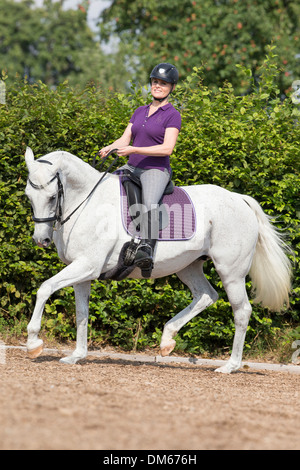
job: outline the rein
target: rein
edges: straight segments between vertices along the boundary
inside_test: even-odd
[[[58,171],[53,177],[53,178],[43,185],[37,185],[29,179],[28,180],[31,186],[35,189],[43,189],[50,185],[56,178],[58,185],[58,196],[56,210],[54,216],[45,218],[38,218],[33,215],[32,218],[35,223],[41,223],[52,222],[56,221],[60,223],[60,226],[64,225],[72,216],[89,198],[91,196],[107,174],[118,160],[119,156],[117,155],[113,161],[87,196],[66,218],[62,220],[62,210],[61,201],[64,194],[63,187]],[[113,153],[117,151],[117,149],[113,149],[107,154],[101,163],[100,169],[108,157]],[[53,164],[48,161],[44,160],[38,160],[39,163],[45,163],[51,165]],[[95,157],[94,160],[95,163]]]

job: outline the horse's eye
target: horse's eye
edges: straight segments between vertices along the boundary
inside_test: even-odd
[[[56,195],[54,195],[49,198],[49,202],[53,202],[56,198]]]

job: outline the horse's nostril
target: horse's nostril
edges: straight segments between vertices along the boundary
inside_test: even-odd
[[[46,248],[51,244],[51,240],[50,238],[47,238],[43,239],[39,239],[37,240],[35,239],[37,245],[42,248]]]

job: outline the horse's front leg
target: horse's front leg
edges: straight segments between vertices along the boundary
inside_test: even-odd
[[[87,332],[89,309],[89,299],[90,293],[91,281],[87,281],[79,284],[74,285],[75,299],[76,303],[76,319],[77,327],[76,348],[71,355],[61,359],[60,362],[67,364],[74,364],[83,359],[87,356]]]
[[[38,335],[40,331],[41,325],[42,316],[45,304],[51,294],[49,287],[47,286],[48,280],[42,284],[37,293],[36,301],[35,306],[32,317],[27,327],[28,336],[27,341],[27,353],[30,358],[33,359],[37,357],[42,353],[43,349],[43,340],[39,339]]]
[[[83,259],[80,259],[73,262],[57,274],[43,283],[37,293],[36,303],[32,317],[27,328],[28,333],[27,346],[27,350],[29,358],[36,358],[42,353],[43,347],[43,342],[38,336],[41,326],[41,321],[44,308],[46,302],[53,293],[59,289],[79,283],[91,280],[96,278],[98,274],[95,269]]]

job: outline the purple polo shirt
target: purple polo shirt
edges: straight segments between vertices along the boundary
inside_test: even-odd
[[[165,132],[166,128],[173,127],[177,128],[180,132],[181,124],[181,114],[174,108],[172,104],[168,103],[160,108],[148,118],[148,115],[150,104],[137,108],[129,122],[133,124],[131,129],[132,133],[132,146],[145,147],[162,144],[164,141]],[[128,164],[140,168],[147,169],[156,168],[161,170],[168,169],[170,172],[170,156],[160,157],[149,156],[137,154],[130,154],[129,157]]]

